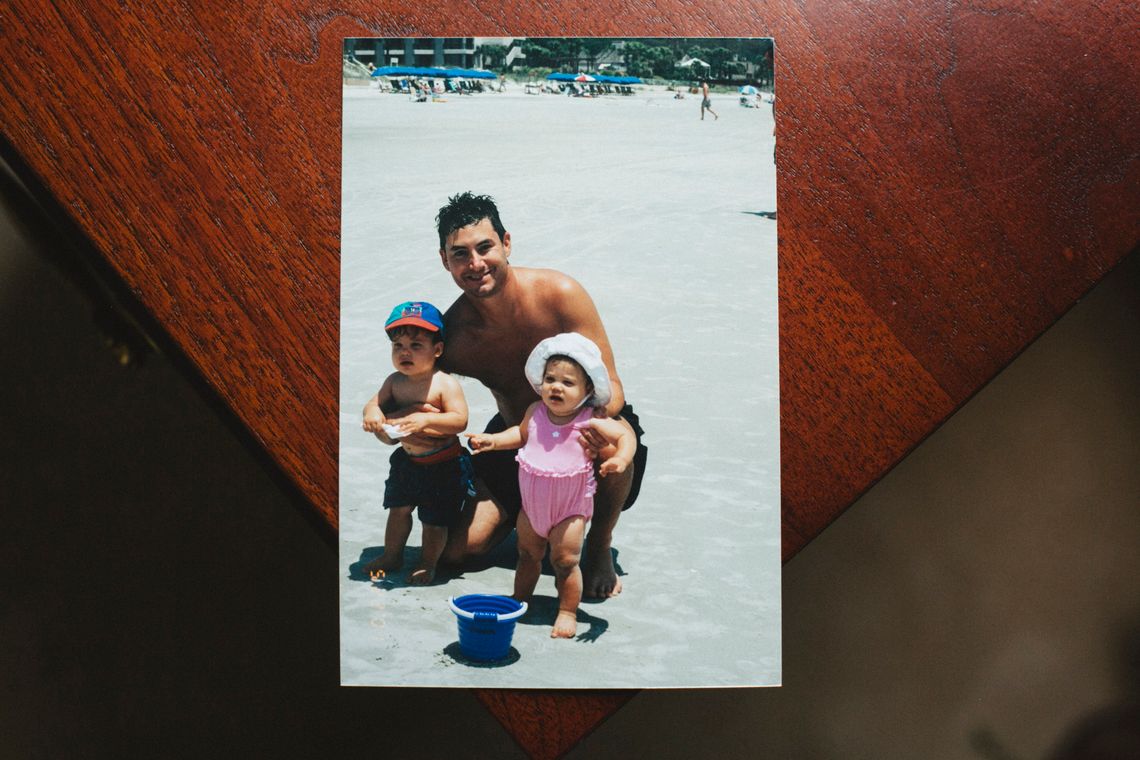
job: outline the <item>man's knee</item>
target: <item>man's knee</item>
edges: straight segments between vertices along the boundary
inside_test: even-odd
[[[449,534],[449,540],[443,556],[448,563],[457,564],[472,560],[487,554],[499,544],[509,533],[513,526],[503,511],[490,500],[477,502],[470,506],[470,513]]]

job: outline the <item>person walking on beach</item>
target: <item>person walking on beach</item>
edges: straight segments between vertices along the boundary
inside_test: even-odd
[[[420,563],[410,576],[412,585],[427,585],[434,580],[437,564],[445,546],[450,526],[457,522],[467,497],[473,495],[471,459],[457,437],[467,426],[468,408],[459,382],[436,367],[444,348],[442,316],[436,307],[427,302],[406,302],[395,306],[384,327],[391,342],[392,360],[395,370],[363,408],[363,430],[374,434],[385,444],[398,446],[390,458],[390,469],[384,492],[383,507],[388,511],[383,554],[363,568],[374,581],[402,567],[406,542],[412,529],[412,512],[417,509],[422,528],[422,550]]]
[[[513,244],[492,198],[467,192],[452,197],[436,217],[442,264],[462,292],[443,317],[449,344],[440,364],[445,371],[477,379],[490,389],[499,408],[484,432],[494,433],[519,424],[534,400],[534,391],[522,371],[529,354],[540,341],[563,332],[578,332],[597,344],[609,377],[611,396],[604,408],[605,416],[622,420],[639,440],[633,464],[624,471],[599,480],[594,512],[581,564],[585,598],[606,598],[620,593],[622,584],[616,573],[611,552],[613,531],[623,510],[632,506],[638,494],[646,460],[646,448],[640,444],[641,430],[637,416],[627,403],[604,326],[591,297],[577,281],[556,270],[515,267],[509,262]],[[517,464],[511,452],[491,452],[475,458],[477,501],[465,510],[458,525],[450,533],[443,561],[458,564],[486,554],[511,532],[521,508]],[[589,428],[581,433],[582,444],[594,455],[606,447],[607,439]]]
[[[586,524],[591,520],[597,483],[593,461],[577,440],[577,433],[588,428],[612,444],[598,468],[598,477],[622,474],[632,463],[637,444],[630,426],[606,417],[602,409],[610,398],[609,376],[599,349],[592,341],[577,333],[563,333],[539,342],[525,364],[525,376],[541,399],[528,407],[520,424],[497,433],[466,434],[476,458],[486,452],[518,449],[519,479],[523,507],[517,518],[518,554],[513,596],[518,601],[529,602],[541,575],[541,564],[549,543],[559,608],[551,633],[552,638],[572,638],[576,633],[577,612],[584,589],[579,563]]]
[[[704,79],[701,83],[701,94],[702,98],[701,105],[701,120],[704,120],[705,112],[706,110],[714,116],[714,120],[720,119],[711,106],[711,99],[709,93],[709,87],[708,80]]]

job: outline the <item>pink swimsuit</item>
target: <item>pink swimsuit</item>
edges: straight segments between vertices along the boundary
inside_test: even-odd
[[[550,421],[546,407],[540,404],[532,415],[527,428],[528,441],[516,457],[519,464],[519,479],[523,509],[538,535],[546,539],[552,528],[570,517],[582,516],[589,520],[593,513],[593,498],[596,488],[593,463],[578,441],[578,431],[587,425],[593,413],[592,407],[584,407],[570,423],[557,425]]]

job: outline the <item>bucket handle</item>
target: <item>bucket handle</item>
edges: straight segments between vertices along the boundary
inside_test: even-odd
[[[501,615],[497,613],[489,612],[472,612],[459,608],[455,603],[455,596],[449,599],[449,606],[453,613],[469,620],[492,620],[506,622],[513,621],[525,614],[529,605],[525,602],[520,602],[521,608],[513,612]]]

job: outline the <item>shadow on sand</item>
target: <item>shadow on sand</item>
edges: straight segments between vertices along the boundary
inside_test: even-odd
[[[777,217],[777,211],[748,211],[743,213],[749,214],[765,218],[775,220]]]
[[[504,659],[492,661],[477,660],[469,658],[463,654],[460,644],[456,641],[444,648],[441,653],[447,658],[456,663],[475,668],[488,669],[499,668],[511,665],[520,660],[521,656],[517,649],[512,646]]]
[[[411,585],[409,580],[412,570],[417,567],[421,556],[421,548],[412,546],[405,547],[403,567],[381,579],[372,580],[364,568],[374,559],[383,555],[384,551],[382,546],[363,548],[358,559],[349,566],[349,579],[358,582],[368,582],[381,589],[393,589]],[[466,572],[478,572],[494,567],[513,571],[517,563],[517,536],[513,532],[492,551],[483,557],[460,568],[440,565],[431,586],[443,584],[451,580],[464,578]],[[619,551],[611,548],[611,555],[616,574],[620,577],[626,575],[618,560]],[[547,553],[543,560],[542,571],[543,576],[554,577],[554,572]],[[582,604],[599,604],[606,599],[583,598]],[[580,611],[579,622],[583,620]]]
[[[364,569],[370,562],[384,554],[383,546],[365,547],[361,552],[359,558],[349,566],[349,579],[358,582],[370,582],[381,588],[392,588],[410,585],[409,581],[410,573],[418,566],[421,556],[421,547],[409,546],[405,547],[403,567],[380,580],[372,580]],[[438,585],[447,581],[464,577],[464,572],[478,572],[494,567],[510,570],[514,569],[517,563],[517,546],[515,533],[512,533],[493,550],[486,555],[461,567],[451,567],[442,564],[438,567],[435,579],[430,585]]]
[[[518,620],[518,624],[539,626],[552,627],[557,616],[558,610],[558,601],[556,597],[541,595],[533,595],[526,614]],[[577,622],[589,626],[573,638],[577,641],[592,643],[596,641],[605,633],[609,626],[608,620],[590,614],[579,607],[577,614]]]
[[[365,570],[366,565],[374,559],[383,555],[384,551],[382,546],[365,548],[356,562],[349,565],[349,579],[358,582],[368,582],[380,589],[390,589],[411,586],[410,575],[418,565],[421,557],[421,547],[409,547],[405,549],[403,566],[400,570],[389,573],[383,578],[373,580]],[[446,567],[438,567],[433,581],[426,586],[435,586],[462,576],[457,572],[450,572]]]

